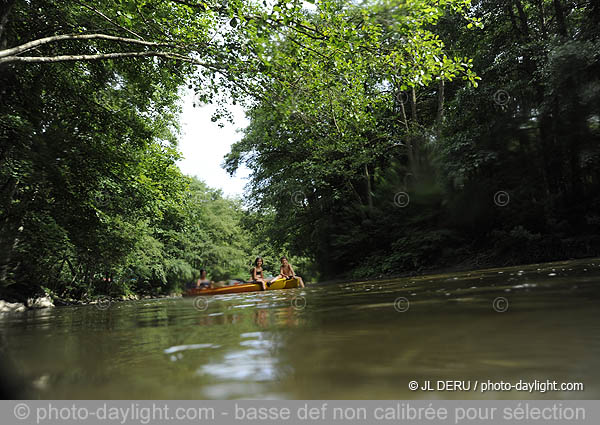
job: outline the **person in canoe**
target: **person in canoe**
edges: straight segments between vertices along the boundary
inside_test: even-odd
[[[263,268],[263,260],[261,257],[257,257],[254,263],[254,267],[251,270],[251,283],[260,283],[262,290],[266,290],[266,286],[267,282],[264,277]]]
[[[301,277],[296,275],[292,267],[287,258],[284,256],[280,258],[281,263],[280,270],[280,274],[272,279],[269,284],[276,280],[281,279],[290,279],[294,278],[298,279],[299,285],[302,289],[305,286]]]
[[[208,289],[212,288],[212,281],[210,281],[207,277],[207,273],[205,269],[201,269],[200,272],[200,277],[197,281],[196,284],[196,288],[201,289]]]

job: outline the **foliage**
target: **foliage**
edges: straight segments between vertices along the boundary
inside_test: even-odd
[[[306,18],[309,26],[321,32],[303,37],[285,31],[267,50],[270,66],[277,70],[263,99],[249,110],[250,124],[242,141],[234,145],[225,165],[233,172],[242,162],[253,170],[250,197],[255,208],[273,209],[274,219],[265,224],[279,244],[289,244],[295,251],[314,258],[324,276],[397,274],[464,263],[474,265],[536,261],[598,254],[600,245],[587,236],[597,232],[597,223],[588,219],[598,202],[600,185],[597,164],[599,100],[598,5],[591,4],[516,1],[504,4],[481,0],[473,3],[385,2],[350,4],[321,2]],[[336,45],[331,44],[324,31],[335,33]]]
[[[353,2],[322,0],[307,9],[303,1],[102,0],[94,3],[11,0],[0,4],[0,287],[4,295],[20,297],[46,289],[66,298],[100,294],[167,293],[195,278],[204,266],[212,279],[245,278],[254,256],[263,255],[268,271],[277,272],[280,255],[288,255],[300,275],[323,278],[404,273],[464,263],[473,265],[542,260],[599,253],[597,214],[600,204],[599,145],[600,6],[596,3],[515,0],[501,4],[487,0],[388,0]],[[177,167],[178,98],[184,86],[195,91],[198,103],[221,103],[214,120],[228,119],[225,102],[244,103],[251,123],[224,161],[231,173],[244,164],[253,170],[245,205],[182,175]]]
[[[166,293],[197,277],[201,267],[212,268],[210,276],[223,279],[240,272],[246,246],[239,224],[239,205],[201,184],[182,176],[175,162],[180,158],[176,146],[178,133],[179,91],[190,74],[189,65],[162,58],[142,61],[65,61],[49,65],[0,65],[0,140],[0,286],[5,296],[19,298],[45,290],[66,298],[79,298],[103,293],[126,294],[133,292]],[[86,5],[78,3],[45,3],[34,9],[32,2],[15,3],[0,44],[13,44],[58,31],[78,33],[107,26],[107,21]],[[154,25],[162,19],[161,29],[184,18],[182,8],[151,8],[151,2],[104,2],[95,5],[130,30],[169,37],[181,36],[176,26],[164,32]],[[90,53],[107,46],[99,41],[86,44],[64,43],[65,53]],[[129,22],[126,10],[141,6],[137,20],[151,19],[148,27]],[[49,45],[37,50],[40,55],[55,54]],[[188,31],[196,31],[198,22],[186,22]],[[200,203],[202,197],[210,197],[210,207]]]

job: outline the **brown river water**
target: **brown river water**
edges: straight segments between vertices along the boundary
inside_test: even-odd
[[[55,399],[474,399],[600,399],[600,259],[581,260],[409,278],[333,284],[312,284],[303,289],[297,289],[193,298],[156,299],[48,309],[0,315],[0,334],[11,369],[28,388],[28,398]],[[481,391],[483,386],[529,383],[583,384],[583,390],[571,391]],[[434,391],[408,389],[412,380],[422,387],[429,381]],[[453,380],[466,389],[460,392]]]

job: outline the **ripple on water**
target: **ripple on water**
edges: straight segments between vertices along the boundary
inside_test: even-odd
[[[233,308],[242,309],[250,307],[255,307],[255,304],[238,304],[240,305],[233,306]]]
[[[264,332],[247,332],[239,335],[243,340],[239,342],[240,349],[227,352],[223,357],[222,362],[211,362],[200,367],[196,372],[199,375],[209,375],[228,381],[232,380],[260,382],[275,380],[281,367],[280,367],[278,358],[274,353],[277,344],[271,339],[267,337],[271,334]]]
[[[243,338],[259,338],[265,333],[261,332],[246,332],[239,335]]]
[[[262,340],[249,340],[240,342],[241,346],[257,348],[270,348],[274,347],[274,343],[273,342],[269,340],[264,339]]]
[[[263,384],[255,383],[231,382],[205,386],[202,390],[204,394],[204,398],[211,399],[238,399],[236,398],[247,399],[257,398],[270,400],[279,399],[286,399],[291,397],[283,393],[266,393]]]
[[[526,283],[522,284],[518,284],[513,286],[514,289],[525,288],[537,287],[538,285],[534,283]]]
[[[208,348],[219,348],[220,346],[221,345],[217,345],[208,343],[204,343],[200,344],[192,344],[173,346],[166,349],[164,351],[165,354],[171,354],[182,351],[190,350],[194,350]]]
[[[278,372],[278,359],[268,355],[267,350],[254,348],[231,352],[225,355],[223,361],[218,363],[209,363],[202,366],[195,373],[199,375],[209,375],[227,381],[235,380],[240,381],[253,381],[257,382],[264,381],[271,381],[276,379]]]

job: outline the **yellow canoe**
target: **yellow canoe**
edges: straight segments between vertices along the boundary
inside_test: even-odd
[[[183,294],[183,296],[195,296],[212,295],[225,294],[260,291],[261,289],[261,285],[256,283],[243,283],[241,284],[221,287],[208,289],[199,289],[195,288],[186,290]],[[267,288],[267,290],[273,290],[297,288],[299,284],[298,278],[293,278],[291,279],[279,279],[272,282]]]

